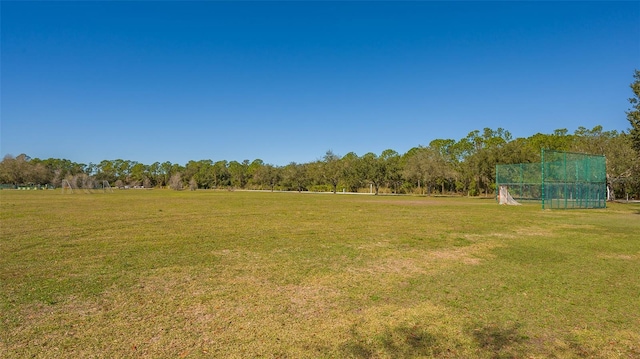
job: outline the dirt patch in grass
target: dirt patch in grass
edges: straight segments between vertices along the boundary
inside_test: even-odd
[[[333,288],[326,286],[298,285],[288,285],[275,290],[289,300],[291,310],[294,315],[304,318],[314,317],[321,318],[328,312],[336,309],[336,300],[339,296],[340,292]]]
[[[514,232],[512,233],[497,232],[486,234],[469,234],[469,233],[461,235],[462,237],[474,242],[479,242],[477,241],[495,238],[506,239],[514,239],[519,238],[519,234],[518,230],[514,230]]]
[[[520,237],[548,237],[553,235],[553,230],[549,228],[542,227],[536,226],[530,226],[526,227],[514,228],[515,233]]]
[[[443,205],[447,204],[448,206],[448,203],[442,201],[436,200],[424,199],[426,200],[408,200],[396,203],[398,205],[420,206],[427,205],[433,206],[434,205]],[[372,202],[376,202],[380,203],[385,201],[370,201]]]
[[[478,265],[485,259],[491,258],[494,256],[491,252],[492,249],[499,247],[498,244],[491,242],[480,242],[464,247],[458,247],[430,252],[430,255],[435,258],[472,265]]]
[[[600,258],[611,259],[616,259],[628,261],[635,261],[640,260],[640,253],[636,253],[638,254],[600,254],[599,256]]]
[[[428,269],[428,264],[413,258],[386,258],[377,261],[369,266],[351,269],[348,271],[355,273],[366,273],[371,275],[390,274],[400,274],[404,276],[408,276],[426,273]]]
[[[371,275],[383,275],[387,274],[400,275],[406,277],[423,274],[440,270],[449,266],[458,264],[473,265],[479,265],[485,259],[494,256],[489,252],[498,245],[485,242],[481,242],[464,247],[454,247],[445,249],[431,250],[409,249],[403,251],[390,249],[386,252],[385,256],[380,257],[366,266],[349,268],[351,272],[367,273]]]
[[[454,249],[452,250],[442,250],[431,252],[430,256],[436,259],[448,260],[462,263],[466,264],[475,265],[480,264],[481,260],[480,258],[470,256],[468,252],[462,249]]]

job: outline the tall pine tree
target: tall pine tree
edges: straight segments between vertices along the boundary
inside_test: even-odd
[[[634,78],[635,80],[630,86],[635,96],[628,99],[632,106],[632,107],[627,113],[627,118],[631,125],[630,134],[633,144],[634,149],[640,154],[640,71],[635,69]]]

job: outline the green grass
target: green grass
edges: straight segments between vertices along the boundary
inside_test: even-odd
[[[62,194],[57,191],[0,191],[0,357],[148,357],[195,357],[385,358],[412,357],[543,358],[640,357],[640,205],[611,204],[603,210],[541,210],[539,206],[504,207],[484,199],[203,191],[189,192],[129,190],[105,194]]]

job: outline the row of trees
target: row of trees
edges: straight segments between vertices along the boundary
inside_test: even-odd
[[[105,181],[117,187],[131,186],[183,188],[231,188],[306,191],[345,191],[355,192],[372,188],[377,195],[380,191],[395,193],[426,193],[487,195],[495,189],[495,164],[532,163],[540,162],[541,149],[546,149],[604,155],[607,159],[607,179],[609,187],[616,196],[632,195],[640,198],[640,71],[636,70],[631,87],[634,96],[628,100],[632,106],[626,114],[631,127],[629,132],[605,131],[601,125],[590,129],[580,127],[572,135],[565,129],[559,129],[550,134],[536,134],[527,138],[513,138],[509,131],[499,128],[495,130],[488,128],[473,131],[458,141],[451,139],[437,139],[424,146],[414,147],[402,155],[390,148],[379,154],[369,153],[360,156],[352,152],[343,156],[327,151],[323,158],[309,163],[291,163],[285,166],[268,165],[261,160],[228,161],[224,160],[215,162],[211,160],[189,161],[185,166],[168,162],[158,162],[148,165],[128,160],[104,160],[97,164],[79,164],[66,159],[33,159],[24,154],[15,157],[8,155],[0,163],[0,183],[19,184],[51,184],[58,187],[65,181],[78,188],[94,188]]]
[[[499,128],[472,131],[464,138],[457,141],[450,139],[437,139],[425,146],[414,147],[402,155],[390,148],[379,154],[369,153],[360,156],[352,152],[342,156],[329,151],[321,159],[307,163],[291,163],[285,166],[268,164],[259,159],[251,161],[215,161],[210,160],[190,161],[184,165],[167,162],[157,162],[149,165],[127,160],[104,160],[97,164],[80,164],[64,159],[33,159],[23,154],[16,157],[6,156],[0,163],[0,182],[16,184],[52,184],[59,187],[65,179],[76,188],[94,188],[106,181],[113,186],[169,187],[174,189],[225,188],[307,191],[367,191],[371,189],[375,192],[398,193],[489,195],[494,189],[496,164],[540,162],[541,149],[601,154],[607,156],[607,175],[610,188],[619,196],[640,194],[639,155],[634,149],[633,137],[626,132],[606,131],[599,125],[592,129],[580,128],[570,135],[566,129],[560,129],[551,134],[537,134],[530,137],[513,139],[509,131]]]

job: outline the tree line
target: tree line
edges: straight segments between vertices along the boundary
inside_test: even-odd
[[[499,128],[495,130],[488,128],[473,131],[460,140],[437,139],[424,146],[414,147],[402,155],[390,148],[379,154],[367,153],[361,156],[351,152],[341,156],[328,150],[321,159],[306,163],[290,163],[282,167],[266,163],[259,159],[239,161],[191,160],[184,165],[168,162],[156,162],[150,165],[128,160],[104,160],[96,164],[76,163],[66,159],[47,159],[31,158],[24,154],[15,157],[8,155],[0,162],[0,182],[16,185],[35,184],[50,184],[57,187],[65,181],[75,188],[99,188],[105,181],[114,187],[166,187],[176,189],[216,189],[225,188],[297,191],[333,191],[388,193],[488,195],[495,190],[495,164],[536,163],[541,161],[541,149],[606,155],[608,185],[616,196],[640,196],[639,152],[635,151],[632,135],[624,132],[606,131],[600,125],[590,129],[580,127],[572,135],[565,129],[559,129],[550,134],[536,134],[527,138],[513,138],[509,131]]]
[[[424,146],[414,147],[402,155],[390,148],[379,154],[367,153],[361,156],[351,152],[341,156],[328,150],[321,159],[306,163],[290,163],[284,166],[268,164],[259,159],[239,161],[191,160],[184,165],[168,162],[156,162],[149,165],[124,159],[104,160],[99,163],[81,164],[65,159],[47,159],[31,158],[24,153],[16,157],[7,154],[0,163],[0,183],[13,185],[44,184],[60,186],[65,182],[76,188],[96,188],[105,183],[118,187],[167,187],[175,189],[212,189],[227,188],[296,191],[344,191],[353,192],[366,191],[392,193],[490,195],[495,189],[495,164],[541,163],[541,149],[604,155],[607,160],[607,186],[615,196],[640,198],[640,71],[636,70],[631,87],[634,96],[628,100],[632,107],[626,113],[631,127],[628,132],[605,131],[601,125],[590,129],[580,127],[571,134],[567,129],[558,129],[550,134],[538,133],[530,137],[513,139],[510,132],[502,128],[475,130],[460,140],[437,139]]]

